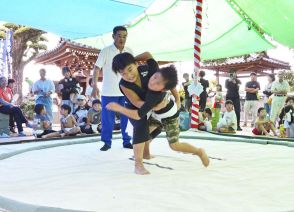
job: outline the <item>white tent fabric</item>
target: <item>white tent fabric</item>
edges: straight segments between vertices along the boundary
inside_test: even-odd
[[[128,27],[128,38],[127,45],[131,47],[136,54],[146,51],[150,51],[157,60],[166,61],[184,61],[193,60],[193,52],[195,21],[194,13],[195,7],[195,1],[175,1],[165,10],[160,13],[153,12],[151,8],[146,11],[146,16]],[[247,24],[230,6],[225,0],[206,0],[207,4],[203,4],[203,9],[202,52],[201,56],[203,60],[222,58],[262,51],[273,47],[270,44],[253,29],[248,28]],[[78,40],[78,41],[91,46],[102,48],[113,42],[111,32],[101,36]],[[156,1],[153,6],[160,2]]]

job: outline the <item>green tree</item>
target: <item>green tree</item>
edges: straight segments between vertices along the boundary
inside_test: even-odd
[[[24,67],[36,57],[42,50],[46,50],[47,48],[46,44],[47,40],[44,36],[45,32],[44,31],[20,25],[10,23],[6,23],[1,26],[0,32],[0,38],[5,38],[5,32],[9,29],[13,30],[12,58],[12,78],[16,80],[16,84],[15,91],[19,94],[22,100],[22,93],[23,71]]]

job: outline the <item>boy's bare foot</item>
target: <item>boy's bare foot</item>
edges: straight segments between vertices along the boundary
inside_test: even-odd
[[[135,167],[135,173],[139,175],[147,175],[151,173],[146,169],[145,168],[143,164],[136,164]]]
[[[155,158],[155,156],[151,155],[143,155],[143,159],[145,159],[149,160]]]
[[[208,166],[210,161],[204,149],[200,149],[200,155],[199,156],[204,166],[207,167]]]

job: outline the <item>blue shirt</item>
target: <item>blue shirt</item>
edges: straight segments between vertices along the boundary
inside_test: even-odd
[[[35,91],[39,91],[37,95],[37,99],[41,97],[45,97],[45,94],[49,92],[51,92],[51,94],[55,92],[55,86],[52,80],[48,80],[46,79],[44,80],[39,80],[34,83],[32,90],[33,94]]]

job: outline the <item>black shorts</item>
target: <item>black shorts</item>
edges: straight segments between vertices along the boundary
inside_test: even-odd
[[[150,140],[151,138],[149,131],[149,124],[147,118],[147,116],[146,116],[139,120],[136,120],[129,118],[130,121],[133,126],[133,144],[137,144],[145,142]]]

